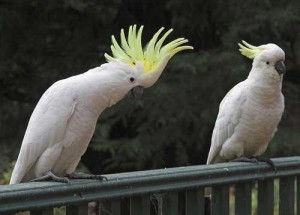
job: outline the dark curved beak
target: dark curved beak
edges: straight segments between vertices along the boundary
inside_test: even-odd
[[[277,61],[275,65],[275,68],[279,75],[284,74],[286,73],[286,69],[285,66],[284,61]]]
[[[141,97],[143,93],[144,87],[140,86],[138,86],[133,88],[127,93],[126,97],[130,98],[134,98],[135,99]]]

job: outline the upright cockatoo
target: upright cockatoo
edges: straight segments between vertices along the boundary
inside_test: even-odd
[[[168,35],[173,31],[170,29],[159,39],[160,34],[164,28],[159,29],[159,30],[148,43],[147,47],[143,49],[141,40],[142,36],[143,25],[137,30],[136,25],[130,27],[126,38],[123,28],[121,31],[121,46],[119,45],[114,36],[112,36],[112,44],[111,48],[113,57],[107,54],[105,56],[107,63],[81,74],[56,82],[44,93],[33,112],[30,119],[22,144],[21,148],[11,179],[10,184],[25,182],[36,178],[43,179],[53,179],[59,181],[68,181],[68,178],[76,177],[74,172],[91,139],[94,132],[97,120],[101,113],[107,108],[119,101],[130,91],[134,95],[140,92],[141,88],[147,88],[152,86],[158,79],[172,56],[183,50],[192,49],[192,46],[181,46],[189,41],[181,37],[163,46],[163,43]]]
[[[262,45],[257,47],[249,44],[243,41],[244,45],[239,44],[240,50],[243,55],[253,60],[252,68],[246,80],[238,84],[230,90],[222,101],[219,107],[219,111],[212,136],[211,146],[206,164],[230,161],[231,160],[257,162],[257,157],[264,153],[268,145],[276,131],[284,110],[284,97],[281,91],[283,76],[285,72],[285,67],[284,63],[285,57],[285,53],[281,48],[274,44],[270,44]],[[272,165],[271,160],[264,160]]]

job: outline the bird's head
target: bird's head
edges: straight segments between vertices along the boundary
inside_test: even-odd
[[[159,38],[160,35],[164,29],[163,27],[159,29],[157,33],[155,33],[144,49],[142,45],[142,39],[143,25],[138,30],[135,24],[129,27],[128,35],[126,37],[124,30],[122,29],[120,34],[121,44],[118,43],[114,36],[112,36],[112,44],[111,46],[112,56],[105,53],[105,57],[108,63],[119,65],[118,67],[123,69],[128,77],[128,82],[133,84],[130,93],[134,94],[140,94],[141,90],[153,86],[159,78],[170,59],[179,52],[184,50],[193,49],[193,46],[182,45],[188,42],[188,40],[184,38],[179,38],[164,45],[163,44],[168,35],[174,30],[172,29],[168,30],[164,35]]]
[[[282,80],[282,76],[284,75],[286,71],[284,62],[285,58],[285,54],[283,50],[278,46],[275,44],[269,44],[258,46],[254,46],[244,41],[241,42],[244,44],[238,44],[240,48],[240,52],[245,56],[251,59],[253,59],[253,72],[251,71],[254,75],[255,72],[257,76],[264,77],[271,77],[271,79],[279,81]]]

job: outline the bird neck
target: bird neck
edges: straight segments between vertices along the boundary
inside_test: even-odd
[[[258,103],[261,104],[265,106],[269,106],[276,103],[281,99],[282,95],[281,88],[282,90],[282,83],[281,81],[277,82],[271,81],[273,80],[257,79],[253,78],[253,76],[249,76],[247,80],[249,84],[249,93],[250,97]]]
[[[111,106],[115,104],[123,98],[127,94],[129,90],[127,85],[122,84],[122,77],[116,75],[112,75],[112,71],[104,70],[100,67],[95,67],[97,68],[91,69],[83,74],[90,92],[88,96],[95,106],[98,111],[101,112],[106,108]]]

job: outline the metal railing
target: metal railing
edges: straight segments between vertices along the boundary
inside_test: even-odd
[[[274,214],[274,180],[279,178],[279,215],[294,215],[297,208],[297,214],[300,215],[300,157],[274,158],[273,160],[277,168],[276,174],[266,163],[251,164],[247,163],[227,163],[212,165],[203,165],[134,172],[106,175],[108,181],[84,180],[74,180],[67,184],[54,182],[39,182],[0,186],[0,214],[10,214],[20,211],[31,211],[31,214],[53,214],[53,207],[66,206],[66,214],[87,214],[89,202],[100,202],[100,214],[125,215],[148,215],[152,214],[173,215],[199,215],[205,213],[205,187],[211,187],[210,213],[214,215],[225,215],[229,214],[244,215],[250,215],[252,208],[251,204],[253,188],[257,190],[257,214],[264,215]],[[230,206],[233,201],[235,206]]]

